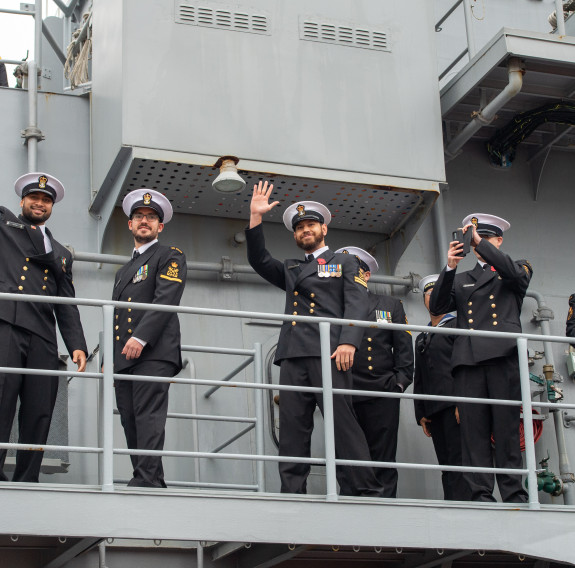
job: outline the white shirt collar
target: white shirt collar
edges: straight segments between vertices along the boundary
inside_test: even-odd
[[[154,244],[158,242],[158,239],[154,239],[154,240],[150,242],[143,245],[136,249],[135,247],[133,250],[133,252],[138,251],[140,255],[141,254],[142,254]]]
[[[317,258],[326,251],[330,249],[329,248],[328,246],[321,247],[323,248],[318,249],[312,253],[306,253],[306,258],[308,254],[313,254],[314,258]]]

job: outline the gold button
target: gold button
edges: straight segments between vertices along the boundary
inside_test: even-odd
[[[49,272],[48,268],[47,270],[46,268],[44,272],[47,274]]]
[[[120,337],[118,336],[116,336],[116,340],[119,341],[120,339]]]
[[[367,339],[368,342],[371,342],[373,340],[371,339],[373,338],[369,337]]]
[[[313,314],[315,312],[313,311],[315,310],[311,309],[310,308],[309,313]]]
[[[26,258],[26,262],[29,262],[31,260],[28,258]]]
[[[298,296],[299,292],[298,291],[294,291],[294,296]]]
[[[368,351],[372,351],[372,347],[370,345],[367,349]]]
[[[498,316],[496,315],[498,314],[494,313],[492,315],[493,318],[496,318]]]
[[[132,331],[131,329],[130,329],[128,329],[128,333],[130,333],[131,335]]]
[[[119,316],[117,315],[116,314],[115,319],[118,319]]]
[[[310,305],[312,308],[315,307],[315,303],[313,302],[311,303],[310,304]]]
[[[473,319],[469,319],[468,321],[469,323],[473,323]]]
[[[368,366],[368,370],[371,370],[369,371],[373,370],[373,368],[370,364],[370,366]]]
[[[128,323],[131,323],[132,321],[132,319],[130,318],[128,318]]]
[[[28,267],[27,266],[23,266],[23,270],[26,271],[28,270]]]
[[[47,287],[44,285],[43,287],[42,285],[42,290],[46,290]]]
[[[471,306],[472,305],[472,301],[469,301],[468,304],[468,306]]]
[[[499,323],[497,321],[493,321],[493,325],[495,326]]]
[[[48,277],[44,277],[44,281],[47,281],[48,279]]]
[[[299,312],[295,311],[294,310],[293,315],[298,315],[298,313]]]
[[[22,275],[21,278],[21,280],[25,280],[26,278],[26,277]]]
[[[293,321],[292,322],[292,326],[295,326],[297,322]]]
[[[293,303],[294,307],[298,305],[297,301]]]
[[[315,293],[311,293],[310,296],[311,298],[315,298]]]
[[[494,304],[491,304],[491,307],[494,308],[496,307],[496,304],[492,303]]]
[[[115,328],[115,330],[119,330],[119,325],[116,325]]]
[[[497,279],[502,280],[502,277],[500,276],[497,277],[499,278]]]
[[[472,314],[473,313],[472,310],[468,310],[468,314]]]
[[[490,299],[494,299],[494,295],[490,295],[489,298]]]
[[[372,358],[370,355],[368,358],[368,361],[371,361],[372,359]]]
[[[23,286],[19,285],[21,286],[18,286],[19,291],[20,290],[23,290]]]
[[[131,297],[129,297],[127,301],[130,302],[131,301]]]
[[[468,329],[473,330],[475,329],[471,327]]]
[[[126,310],[129,312],[130,312],[133,310],[131,309]]]

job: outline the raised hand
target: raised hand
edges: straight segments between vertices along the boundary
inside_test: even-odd
[[[250,205],[250,229],[262,222],[262,217],[274,207],[279,204],[279,201],[269,202],[270,196],[273,189],[273,184],[268,185],[268,181],[264,182],[260,181],[257,185],[254,185],[254,189]]]

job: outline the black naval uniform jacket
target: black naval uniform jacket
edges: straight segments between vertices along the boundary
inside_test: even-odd
[[[0,256],[2,270],[0,276],[0,292],[67,297],[75,297],[72,275],[72,254],[51,236],[50,232],[46,227],[46,233],[52,244],[52,253],[45,252],[43,235],[41,229],[21,216],[17,217],[6,208],[0,206]],[[21,302],[1,300],[0,305],[0,319],[41,337],[57,350],[56,321],[67,349],[71,356],[75,350],[83,350],[87,355],[87,348],[81,324],[78,308],[73,305]]]
[[[352,370],[355,389],[378,391],[395,391],[398,384],[403,392],[412,382],[414,358],[413,353],[412,337],[409,332],[382,328],[366,328],[360,346],[355,356]],[[368,292],[368,305],[369,311],[366,319],[370,321],[384,320],[393,323],[406,324],[407,320],[402,302],[398,299],[387,295],[379,295]],[[361,400],[366,397],[354,396],[354,400]]]
[[[367,285],[360,276],[359,261],[352,255],[337,253],[327,250],[318,257],[325,261],[324,266],[336,264],[341,265],[342,271],[341,277],[320,277],[318,258],[308,263],[298,259],[288,259],[283,262],[273,258],[266,249],[262,223],[246,231],[248,261],[257,273],[273,285],[286,291],[285,314],[304,315],[361,320],[367,320],[368,308]],[[279,365],[283,359],[302,357],[321,357],[319,325],[292,321],[287,321],[282,324],[274,363]],[[359,347],[363,333],[363,328],[351,326],[337,326],[331,325],[330,341],[332,352],[341,344],[349,344]]]
[[[415,342],[414,394],[425,394],[443,396],[454,396],[454,385],[451,370],[451,359],[454,341],[456,336],[431,333],[420,333]],[[434,414],[450,407],[455,406],[454,402],[446,401],[414,400],[414,405],[416,420],[419,425],[422,418],[428,418]],[[439,325],[444,328],[456,328],[456,318],[447,314]]]
[[[180,327],[177,313],[116,308],[114,322],[114,364],[116,373],[147,360],[164,361],[176,364],[178,371],[182,368]],[[176,247],[165,246],[155,243],[137,258],[130,261],[116,273],[112,300],[153,304],[179,305],[185,285],[187,270],[185,255]],[[121,353],[126,343],[132,336],[147,342],[139,358],[128,361]]]
[[[430,310],[432,314],[442,314],[457,310],[457,328],[521,333],[520,317],[521,308],[532,274],[532,266],[525,260],[514,261],[484,238],[476,247],[477,253],[496,270],[491,270],[489,266],[484,270],[478,262],[473,270],[457,274],[455,270],[447,271],[444,267],[433,289],[430,300]],[[511,355],[516,347],[516,341],[512,339],[496,339],[477,337],[456,336],[451,362],[452,368],[462,365],[472,366],[492,359]]]
[[[566,324],[566,337],[575,337],[575,294],[572,294],[569,298],[569,309]]]

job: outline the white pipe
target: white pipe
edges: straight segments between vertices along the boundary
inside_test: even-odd
[[[557,29],[557,34],[561,37],[566,35],[565,22],[563,4],[563,0],[555,0],[556,11]]]
[[[476,113],[476,114],[469,124],[448,144],[444,151],[447,161],[453,159],[466,142],[482,127],[491,123],[500,109],[521,91],[523,80],[523,71],[520,58],[512,57],[508,63],[508,84],[486,107]]]
[[[28,113],[29,115],[28,132],[34,132],[38,130],[37,109],[38,90],[37,89],[37,62],[33,60],[28,62]],[[37,153],[38,137],[32,136],[27,138],[28,166],[28,171],[33,172],[37,171]]]
[[[41,0],[36,0],[35,5],[35,12],[34,16],[35,20],[35,42],[34,47],[35,51],[34,56],[37,66],[41,73],[42,67],[42,22],[43,24],[42,15],[42,4]]]

